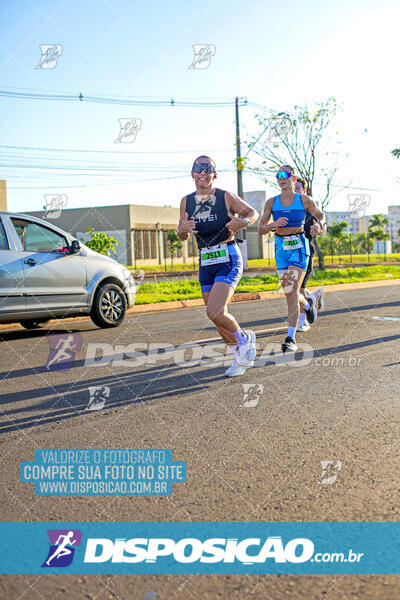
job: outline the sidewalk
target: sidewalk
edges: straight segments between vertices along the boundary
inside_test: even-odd
[[[172,310],[178,310],[188,308],[202,307],[204,304],[202,299],[187,300],[157,303],[151,304],[136,305],[127,310],[127,316],[135,314],[140,314]],[[323,286],[325,293],[363,289],[371,287],[383,287],[393,285],[400,284],[400,279],[388,279],[387,280],[351,283],[347,284],[335,284]],[[264,291],[266,292],[248,293],[235,293],[231,302],[239,302],[282,298],[284,293],[275,291]],[[52,319],[52,321],[67,322],[74,321],[76,322],[90,319],[89,315],[80,317],[61,319]],[[10,324],[0,324],[0,330],[14,328],[24,329],[17,322]],[[315,290],[320,286],[309,287],[306,289]]]

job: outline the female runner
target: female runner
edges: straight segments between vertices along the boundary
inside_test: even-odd
[[[256,353],[255,334],[250,330],[242,330],[236,320],[228,311],[227,306],[241,278],[243,270],[242,255],[233,236],[237,231],[255,222],[258,217],[258,212],[235,194],[213,187],[217,175],[215,162],[209,156],[199,156],[194,162],[191,173],[197,191],[183,197],[180,206],[180,218],[177,234],[182,241],[187,240],[190,234],[195,235],[199,251],[199,278],[203,300],[207,308],[207,315],[217,328],[222,338],[232,350],[235,356],[233,363],[224,374],[231,377],[240,375],[253,366]]]
[[[308,322],[312,324],[317,318],[317,298],[310,296],[306,299],[300,292],[301,286],[307,266],[310,252],[308,239],[304,236],[304,224],[307,210],[312,214],[323,228],[325,219],[324,215],[309,196],[295,193],[294,188],[296,179],[293,168],[284,164],[275,175],[281,190],[281,194],[275,197],[270,198],[266,203],[259,227],[259,233],[262,235],[274,230],[276,235],[275,244],[275,258],[278,272],[282,287],[286,297],[288,308],[288,334],[282,346],[283,353],[287,350],[296,351],[295,334],[299,316],[299,303],[306,314]],[[273,222],[268,223],[272,214]]]

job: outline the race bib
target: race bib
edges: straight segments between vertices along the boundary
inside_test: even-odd
[[[301,249],[303,246],[299,235],[293,235],[289,236],[283,236],[283,249],[288,251],[293,250]]]
[[[201,266],[208,266],[228,262],[230,259],[227,244],[221,244],[211,247],[202,249],[200,253]]]

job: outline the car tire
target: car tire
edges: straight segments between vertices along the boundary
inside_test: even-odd
[[[125,294],[121,288],[114,284],[103,284],[96,290],[90,315],[93,322],[97,327],[104,328],[116,327],[122,324],[126,314],[127,304]]]
[[[38,328],[48,322],[50,319],[44,318],[46,319],[29,319],[20,321],[20,325],[25,328],[25,329],[30,330]]]

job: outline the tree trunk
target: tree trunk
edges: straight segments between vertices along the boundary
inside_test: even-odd
[[[319,263],[319,270],[320,270],[324,271],[325,269],[324,256],[320,248],[316,239],[317,238],[313,238],[313,242],[315,250],[317,254]]]

